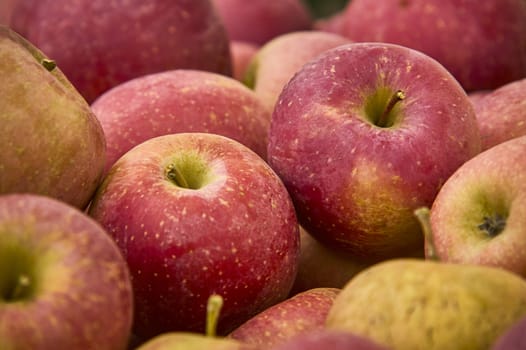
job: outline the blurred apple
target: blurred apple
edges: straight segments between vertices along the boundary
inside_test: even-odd
[[[457,168],[480,151],[480,137],[473,107],[464,90],[445,68],[431,58],[415,50],[396,45],[381,43],[353,43],[330,49],[305,65],[289,82],[284,89],[273,113],[269,136],[268,161],[284,182],[293,198],[301,225],[311,234],[326,245],[346,250],[356,259],[371,261],[412,254],[423,247],[423,235],[412,210],[432,203],[440,187]]]
[[[225,28],[209,0],[159,0],[155,1],[129,0],[108,1],[104,0],[23,0],[13,10],[12,21],[13,28],[23,35],[56,61],[73,84],[90,103],[103,92],[127,80],[147,74],[179,68],[205,70],[230,75],[231,69],[229,42]]]
[[[278,35],[290,32],[311,29],[313,19],[306,5],[300,0],[282,0],[278,1],[258,0],[212,0],[227,30],[229,38],[232,40],[249,42],[254,44],[261,45]]]
[[[218,294],[225,299],[218,325],[218,334],[226,334],[262,310],[285,299],[290,291],[297,269],[299,250],[298,224],[289,194],[279,178],[262,158],[241,143],[220,135],[208,133],[179,133],[152,138],[134,147],[116,162],[100,187],[90,208],[90,215],[102,224],[117,243],[126,258],[131,271],[135,295],[136,314],[134,331],[141,339],[169,331],[200,331],[204,328],[205,306],[210,294]]]
[[[81,209],[86,207],[100,182],[105,160],[105,141],[102,128],[86,102],[70,83],[55,62],[46,57],[40,50],[25,39],[7,27],[0,25],[0,135],[0,147],[2,151],[0,158],[0,194],[20,192],[40,194],[56,198]]]
[[[133,310],[132,288],[127,265],[115,244],[97,223],[79,210],[50,197],[28,194],[0,195],[0,349],[70,350],[74,349],[97,350],[125,350],[127,346],[132,324]]]
[[[437,60],[449,70],[467,91],[493,89],[510,82],[526,77],[526,2],[522,0],[488,0],[483,2],[474,0],[403,0],[399,1],[387,0],[372,1],[366,0],[352,0],[340,15],[335,15],[332,22],[314,26],[319,29],[334,30],[354,41],[368,42],[372,41],[393,43],[413,48],[429,55]]]
[[[297,335],[280,344],[270,348],[270,350],[317,350],[321,349],[340,350],[389,350],[388,347],[378,344],[363,336],[359,336],[350,332],[341,331],[326,329],[321,329],[315,331]]]
[[[492,346],[490,350],[521,350],[526,349],[526,316],[524,316],[504,331],[497,339]]]
[[[477,264],[494,266],[509,270],[526,278],[526,161],[526,136],[521,136],[495,146],[479,154],[461,166],[446,182],[438,194],[431,208],[430,215],[430,234],[426,243],[431,247],[426,252],[427,256],[432,255],[442,261],[467,264]]]
[[[474,97],[470,94],[471,100],[474,106],[478,122],[481,135],[482,149],[484,150],[510,139],[524,135],[526,135],[526,78],[509,83],[493,91],[487,92],[479,92],[478,97]]]
[[[228,335],[228,337],[249,344],[265,349],[268,349],[293,337],[300,334],[307,334],[313,331],[324,328],[327,314],[333,302],[340,290],[336,288],[315,288],[300,293],[268,308],[248,320]]]
[[[243,81],[247,70],[253,57],[259,49],[259,45],[247,42],[242,41],[232,40],[230,44],[231,55],[233,72],[232,77],[239,81]]]
[[[18,0],[0,0],[0,25],[6,25],[8,26],[10,21],[11,13],[15,4]]]
[[[130,80],[106,92],[90,106],[102,125],[106,138],[107,148],[106,173],[120,157],[134,146],[153,137],[167,134],[183,132],[207,132],[219,134],[239,141],[259,154],[262,158],[266,158],[266,146],[271,113],[252,91],[235,79],[214,73],[194,70],[172,70],[148,75]]]
[[[260,98],[270,109],[274,109],[275,104],[278,99],[279,95],[286,84],[301,67],[310,60],[327,50],[342,45],[350,43],[350,40],[342,36],[326,32],[316,31],[299,31],[297,32],[283,34],[269,41],[260,48],[253,58],[248,68],[244,81],[247,86],[251,87]]]

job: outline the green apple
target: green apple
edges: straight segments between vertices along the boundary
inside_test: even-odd
[[[106,148],[103,129],[87,103],[70,83],[56,64],[28,41],[7,27],[0,26],[0,108],[0,147],[2,151],[0,158],[0,193],[28,192],[53,197],[79,208],[86,207],[100,182],[104,165]]]

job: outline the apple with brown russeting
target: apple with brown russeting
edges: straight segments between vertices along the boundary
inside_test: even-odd
[[[0,135],[0,147],[2,151],[0,162],[0,194],[11,193],[34,193],[59,199],[80,209],[84,209],[88,204],[102,178],[106,149],[103,129],[87,103],[64,75],[59,66],[36,47],[8,27],[0,26]]]
[[[159,0],[155,1],[129,0],[110,1],[104,0],[25,0],[19,2],[13,10],[11,21],[12,27],[56,61],[73,84],[81,93],[89,103],[105,91],[125,81],[147,74],[173,69],[193,69],[209,71],[227,75],[231,74],[229,42],[225,28],[209,0]]]
[[[303,66],[283,89],[272,116],[269,137],[268,162],[283,180],[295,204],[300,224],[311,234],[324,244],[346,250],[355,258],[364,261],[375,261],[398,256],[411,256],[423,250],[423,236],[413,210],[423,205],[430,205],[441,186],[457,168],[480,151],[480,137],[473,107],[465,92],[451,74],[439,63],[421,52],[397,45],[382,43],[351,43],[326,51]]]
[[[98,350],[126,350],[131,332],[133,313],[133,299],[130,275],[125,261],[115,243],[95,221],[79,210],[63,202],[49,197],[31,194],[0,195],[0,349],[13,349],[68,350],[73,349]]]
[[[171,331],[200,331],[204,330],[205,306],[210,295],[217,294],[223,297],[224,303],[218,324],[218,335],[228,333],[257,313],[285,299],[290,291],[296,273],[299,253],[299,236],[297,218],[289,195],[281,180],[262,158],[241,143],[220,135],[208,133],[177,133],[152,138],[136,146],[126,153],[113,165],[91,204],[89,214],[99,222],[116,241],[127,261],[132,275],[136,307],[134,332],[140,339]]]
[[[235,79],[211,72],[179,69],[152,74],[136,78],[121,84],[101,95],[90,107],[100,121],[106,138],[107,154],[105,172],[125,153],[134,146],[153,137],[174,133],[187,132],[206,132],[219,134],[237,140],[257,153],[265,159],[268,129],[270,124],[271,110],[266,107],[251,90]]]

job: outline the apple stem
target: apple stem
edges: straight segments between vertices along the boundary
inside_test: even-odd
[[[54,70],[55,69],[57,65],[55,61],[47,58],[43,58],[41,61],[42,66],[47,70],[50,72]]]
[[[184,188],[190,188],[188,183],[184,176],[183,175],[175,165],[171,164],[166,168],[166,176],[173,182],[178,186]]]
[[[426,259],[433,260],[439,260],[433,241],[432,232],[430,221],[430,209],[427,207],[420,207],[415,210],[414,214],[417,218],[422,228],[424,234],[425,244],[426,249],[425,254]]]
[[[397,90],[390,98],[386,107],[382,114],[379,118],[376,124],[376,125],[380,127],[384,127],[387,125],[388,121],[388,117],[390,113],[396,104],[400,101],[404,100],[406,96],[405,97],[405,93],[401,90]]]
[[[17,300],[21,298],[24,295],[31,283],[29,276],[25,275],[26,274],[21,274],[18,278],[15,286],[7,297],[7,300]]]
[[[223,305],[223,299],[220,295],[216,294],[212,294],[208,299],[207,305],[206,320],[206,333],[205,331],[206,336],[212,337],[216,336],[217,326],[218,321],[220,312]]]

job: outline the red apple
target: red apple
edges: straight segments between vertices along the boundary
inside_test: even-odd
[[[233,70],[232,77],[239,81],[243,81],[247,70],[254,55],[256,54],[260,47],[255,44],[247,42],[232,40],[230,43],[231,56],[232,62],[232,68]]]
[[[282,0],[278,1],[258,0],[211,0],[222,19],[231,40],[243,41],[261,45],[278,35],[294,31],[305,30],[311,29],[313,19],[306,5],[300,0]]]
[[[473,107],[464,90],[445,68],[428,56],[406,47],[382,43],[353,43],[329,50],[309,62],[292,78],[284,89],[273,113],[269,136],[268,161],[285,183],[295,203],[300,222],[308,232],[325,244],[346,250],[355,258],[371,261],[411,254],[423,247],[423,236],[412,210],[425,204],[430,206],[440,187],[459,166],[479,152],[480,138]]]
[[[526,349],[526,316],[523,316],[501,334],[494,343],[491,348],[491,350],[521,350]]]
[[[431,208],[430,215],[430,234],[426,243],[432,247],[427,252],[428,259],[432,255],[442,261],[466,264],[476,264],[494,266],[509,270],[526,278],[526,161],[526,136],[521,136],[495,146],[481,153],[464,164],[448,179],[438,194]]]
[[[0,158],[0,194],[25,192],[44,195],[59,199],[81,209],[85,208],[89,202],[101,180],[105,159],[105,138],[100,124],[86,102],[70,83],[56,64],[42,53],[39,49],[7,27],[0,25],[0,147],[2,151]]]
[[[207,298],[212,294],[219,294],[225,299],[218,325],[219,335],[228,332],[259,312],[287,297],[296,274],[299,251],[298,225],[291,199],[282,182],[263,159],[241,143],[220,135],[208,133],[178,133],[149,139],[130,150],[116,162],[100,187],[90,208],[90,215],[100,222],[115,240],[126,258],[131,271],[135,295],[136,316],[134,329],[136,334],[143,338],[169,331],[203,331]]]
[[[0,0],[0,25],[9,25],[10,21],[11,13],[15,4],[18,0]]]
[[[253,150],[262,157],[266,158],[267,137],[271,113],[252,91],[235,79],[214,73],[194,70],[174,70],[139,77],[119,85],[105,93],[92,104],[92,109],[102,125],[106,137],[107,149],[106,171],[126,152],[134,146],[153,137],[172,133],[187,132],[207,132],[219,134],[237,140]]]
[[[247,71],[244,81],[260,98],[270,109],[273,109],[283,88],[286,84],[301,67],[310,60],[327,50],[342,45],[351,43],[349,39],[339,35],[320,31],[300,31],[296,32],[283,34],[269,41],[260,48],[253,58]]]
[[[376,343],[364,336],[360,336],[349,332],[327,329],[321,329],[315,331],[297,335],[284,342],[273,347],[269,350],[317,350],[321,349],[340,350],[389,350],[389,348],[383,345]]]
[[[334,288],[315,288],[300,293],[266,309],[253,317],[231,332],[228,337],[233,339],[265,349],[270,348],[295,336],[301,334],[307,334],[313,331],[319,330],[325,327],[325,321],[329,310],[340,289]]]
[[[179,68],[206,70],[228,75],[232,73],[228,38],[225,28],[209,0],[159,0],[155,1],[129,0],[108,1],[104,0],[25,0],[19,2],[12,15],[12,26],[56,61],[73,84],[90,103],[103,92],[125,81],[147,74]]]
[[[482,149],[484,150],[510,139],[524,135],[526,135],[526,78],[509,83],[493,91],[487,92],[479,92],[478,97],[474,96],[470,94],[477,118],[481,135]]]
[[[341,17],[335,17],[334,22],[316,28],[334,29],[354,41],[372,41],[393,43],[413,48],[429,55],[437,60],[451,72],[467,91],[493,89],[510,82],[526,77],[526,2],[522,0],[461,1],[453,0],[381,0],[377,1],[361,0],[353,0],[348,4]]]
[[[76,349],[95,350],[126,350],[132,324],[133,310],[132,288],[127,265],[116,245],[97,223],[79,210],[55,199],[31,194],[0,195],[0,349],[25,349],[56,350]]]

